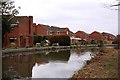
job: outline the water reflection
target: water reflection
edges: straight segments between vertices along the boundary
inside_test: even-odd
[[[32,75],[32,68],[35,64],[36,63],[41,64],[48,63],[50,61],[57,61],[55,60],[64,61],[68,61],[70,54],[70,50],[65,50],[67,51],[63,51],[55,52],[57,51],[51,52],[44,52],[40,53],[42,52],[37,53],[39,52],[35,53],[31,54],[32,53],[23,53],[24,55],[19,54],[15,55],[17,54],[13,55],[13,54],[8,55],[8,53],[5,57],[5,54],[2,59],[3,63],[2,64],[3,68],[2,66],[3,73],[3,77],[10,77],[9,75],[9,71],[11,71],[12,73],[14,69],[14,72],[19,73],[18,74],[19,76],[24,77],[31,77]],[[11,66],[13,68],[12,71],[10,69]],[[15,75],[10,75],[13,76],[17,76]]]
[[[73,50],[63,50],[59,51],[59,50],[54,51],[38,52],[30,53],[13,54],[15,55],[11,54],[3,55],[2,61],[3,78],[11,77],[11,76],[19,78],[24,78],[28,77],[37,78],[66,78],[71,77],[74,73],[76,71],[83,67],[86,63],[86,60],[90,60],[91,58],[91,54],[94,52],[90,53],[92,52],[89,50],[86,51],[86,50],[75,49]],[[13,75],[8,75],[10,74],[8,73],[11,71],[11,74],[13,73]],[[12,66],[12,72],[10,69],[11,69]]]
[[[81,68],[85,65],[86,61],[86,60],[90,60],[91,58],[90,54],[92,53],[90,52],[85,52],[85,54],[80,56],[75,53],[70,54],[70,57],[68,61],[67,62],[63,62],[49,61],[49,63],[45,63],[45,64],[38,65],[38,63],[36,63],[32,70],[32,78],[47,78],[45,77],[50,78],[68,78],[72,77],[73,73]]]

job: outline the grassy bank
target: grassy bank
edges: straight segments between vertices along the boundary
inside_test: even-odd
[[[104,49],[100,51],[100,52],[95,58],[88,62],[86,66],[74,74],[72,78],[71,79],[71,80],[75,80],[77,78],[118,78],[118,51],[120,51],[120,50],[118,50],[111,48],[107,48],[109,49]]]

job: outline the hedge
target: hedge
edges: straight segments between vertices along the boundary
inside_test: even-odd
[[[53,43],[59,43],[60,46],[70,46],[70,37],[68,36],[53,36],[48,40],[51,42],[51,46]]]
[[[41,36],[34,36],[34,45],[37,43],[41,43],[42,40],[43,42],[43,37]]]
[[[59,43],[60,46],[70,46],[70,37],[68,36],[34,36],[34,45],[37,43],[43,43],[45,39],[46,40],[49,40],[51,42],[51,46],[53,43]]]

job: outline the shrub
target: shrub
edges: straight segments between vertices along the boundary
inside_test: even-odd
[[[51,42],[51,46],[53,43],[59,43],[60,46],[70,46],[70,37],[68,36],[53,36],[48,40]]]
[[[42,40],[43,42],[43,37],[41,36],[34,36],[34,45],[37,43],[41,43]]]
[[[41,47],[42,45],[43,47],[45,40],[49,40],[52,36],[34,36],[34,45],[36,45],[36,43],[41,43]]]
[[[49,40],[51,42],[50,46],[51,45],[54,43],[59,43],[60,46],[70,46],[70,37],[68,36],[34,36],[34,46],[36,43],[40,43],[43,44],[45,40]]]
[[[16,43],[15,42],[11,42],[10,45],[12,48],[15,47],[16,47]]]

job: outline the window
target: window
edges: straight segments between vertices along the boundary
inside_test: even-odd
[[[68,36],[68,31],[66,32],[67,34]]]
[[[52,31],[50,31],[50,35],[52,35]]]
[[[9,38],[10,42],[15,42],[15,41],[17,38],[16,37],[14,38],[15,37],[11,37]]]
[[[57,32],[58,36],[60,33],[58,30]]]
[[[103,36],[107,39],[109,37],[107,36]]]

